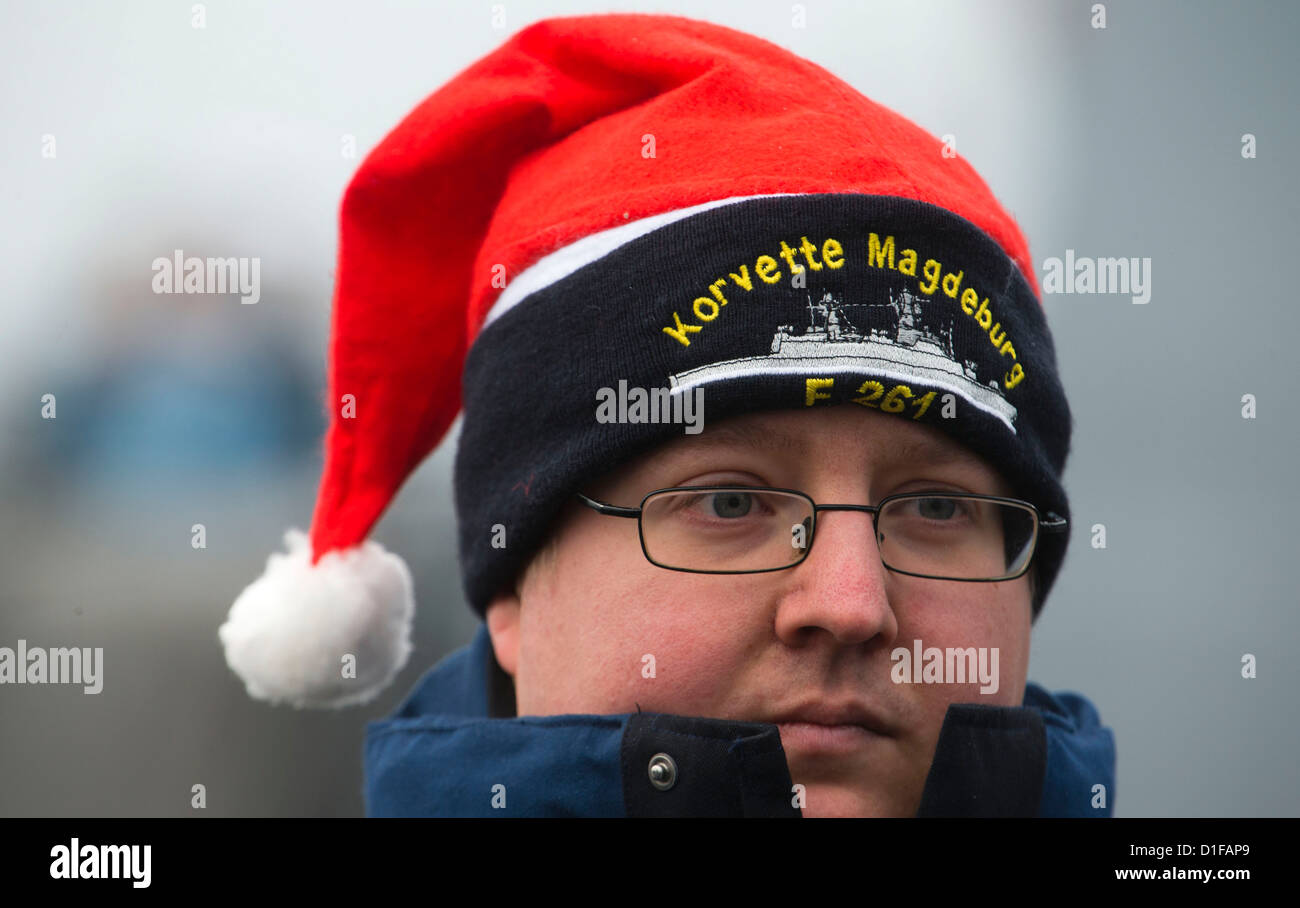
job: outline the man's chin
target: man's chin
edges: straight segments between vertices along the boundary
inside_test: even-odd
[[[861,785],[829,782],[808,782],[804,787],[804,802],[802,813],[804,817],[910,817],[915,815],[916,806],[903,804],[896,791],[864,789]]]

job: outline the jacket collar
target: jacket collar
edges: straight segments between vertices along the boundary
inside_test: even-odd
[[[800,816],[779,734],[775,725],[651,713],[516,717],[512,684],[495,660],[486,626],[481,626],[471,643],[430,669],[389,718],[368,724],[365,748],[365,792],[369,815],[499,816]],[[1108,816],[1112,813],[1115,755],[1113,736],[1087,698],[1071,693],[1053,695],[1031,682],[1021,708],[954,703],[946,715],[917,816]]]

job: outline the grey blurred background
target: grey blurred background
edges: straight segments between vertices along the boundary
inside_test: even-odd
[[[288,527],[309,525],[321,464],[322,406],[339,199],[360,158],[423,97],[527,23],[550,16],[609,11],[677,12],[753,32],[805,56],[939,136],[950,134],[1026,231],[1037,266],[1053,255],[1151,257],[1152,300],[1134,306],[1127,296],[1047,296],[1046,305],[1077,427],[1066,481],[1076,519],[1070,554],[1034,635],[1031,679],[1088,694],[1118,738],[1118,816],[1300,815],[1296,563],[1297,452],[1295,254],[1297,223],[1296,4],[1106,2],[1106,29],[1093,29],[1091,2],[806,2],[802,29],[789,2],[504,2],[500,29],[491,3],[206,2],[206,28],[194,29],[190,2],[75,3],[5,3],[0,11],[3,215],[0,251],[9,280],[0,320],[0,645],[103,646],[104,691],[96,697],[66,686],[0,686],[0,815],[191,815],[191,786],[206,785],[208,815],[360,815],[363,723],[386,714],[430,664],[468,640],[477,624],[459,589],[450,480],[454,437],[424,462],[372,535],[412,566],[418,603],[415,657],[385,696],[365,708],[319,714],[254,703],[226,665],[215,633],[237,593],[260,573]],[[159,296],[151,292],[151,262],[180,248],[188,255],[261,257],[262,300],[241,306],[236,296]],[[41,396],[56,394],[57,420],[41,419]],[[207,548],[190,547],[192,524],[206,525]],[[1257,419],[1242,419],[1241,396],[1257,396]],[[1258,677],[1241,678],[1242,654],[1258,658]],[[1242,158],[1242,134],[1256,135],[1258,158]],[[1089,545],[1096,523],[1106,525],[1106,549]]]

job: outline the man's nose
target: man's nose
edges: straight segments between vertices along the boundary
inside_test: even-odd
[[[816,515],[815,542],[805,560],[791,571],[790,583],[777,610],[776,633],[788,645],[804,645],[818,629],[830,633],[837,642],[850,645],[870,641],[877,636],[887,646],[898,633],[898,623],[888,596],[890,575],[882,563],[874,535],[871,513],[852,511],[823,511]]]

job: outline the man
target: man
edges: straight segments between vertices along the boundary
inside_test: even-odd
[[[1029,632],[1057,573],[1068,537],[1068,503],[1060,483],[1071,425],[1023,236],[972,169],[920,129],[811,64],[752,36],[676,16],[594,16],[538,22],[466,70],[414,111],[363,164],[344,201],[331,371],[332,425],[311,539],[291,531],[288,548],[236,602],[221,633],[229,661],[255,696],[313,706],[363,702],[389,682],[409,654],[410,578],[401,561],[364,537],[384,506],[465,405],[455,474],[465,591],[486,622],[472,644],[429,672],[391,719],[372,725],[366,745],[367,808],[374,815],[1109,815],[1113,796],[1114,742],[1087,700],[1027,685]]]

